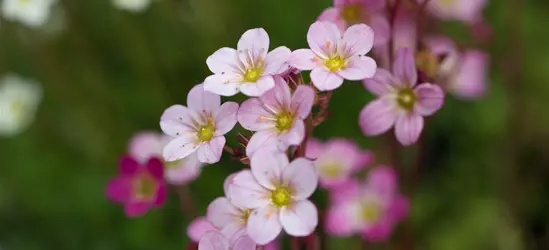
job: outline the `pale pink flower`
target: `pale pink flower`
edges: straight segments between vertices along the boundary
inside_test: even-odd
[[[249,96],[260,96],[266,91],[273,88],[275,84],[273,76],[285,72],[288,68],[287,60],[289,59],[291,52],[287,47],[281,46],[268,53],[269,45],[269,37],[266,31],[262,28],[257,28],[246,31],[241,37],[237,45],[237,50],[225,47],[218,50],[208,58],[206,62],[209,68],[214,74],[206,78],[204,84],[205,90],[216,94],[227,96],[232,96],[240,92]]]
[[[153,207],[157,208],[162,206],[166,200],[167,192],[167,186],[164,182],[164,174],[162,161],[155,157],[148,159],[146,163],[142,164],[135,159],[129,156],[125,156],[120,160],[119,167],[119,176],[108,182],[106,190],[107,197],[114,202],[123,204],[125,213],[129,217],[136,217],[144,215],[149,209]]]
[[[334,235],[347,237],[355,234],[359,234],[364,238],[371,241],[380,241],[388,239],[392,233],[394,226],[406,217],[409,209],[409,205],[407,199],[398,192],[397,176],[393,169],[386,167],[377,167],[371,171],[365,184],[355,184],[354,193],[346,193],[345,199],[340,199],[332,204],[328,211],[325,226],[328,233]],[[334,189],[331,191],[339,195],[340,189]]]
[[[375,34],[374,41],[375,46],[386,44],[390,37],[390,24],[383,10],[386,4],[386,0],[334,0],[333,3],[334,7],[329,8],[322,12],[322,14],[318,17],[318,21],[327,21],[335,23],[342,33],[349,27],[349,26],[362,23],[367,24],[372,28]]]
[[[251,238],[246,235],[236,235],[232,237],[229,237],[221,231],[213,230],[205,233],[199,242],[198,250],[256,250],[257,245]]]
[[[324,91],[332,90],[338,88],[343,83],[344,79],[355,81],[361,80],[373,76],[377,67],[376,62],[371,58],[365,55],[371,50],[373,44],[374,34],[371,28],[365,24],[357,24],[348,28],[342,36],[338,28],[334,23],[317,21],[311,25],[308,31],[307,39],[310,49],[299,49],[291,53],[290,65],[301,70],[312,70],[311,75],[311,79],[313,83],[319,90]]]
[[[463,99],[476,99],[483,96],[486,92],[487,88],[487,74],[489,63],[489,56],[485,52],[477,50],[467,50],[461,53],[459,64],[457,71],[450,80],[448,90],[457,96]]]
[[[312,138],[307,141],[307,147],[306,154],[307,158],[314,160],[314,163],[320,178],[320,185],[326,188],[332,188],[344,183],[355,173],[373,162],[373,153],[369,151],[361,151],[356,144],[350,140],[342,139],[333,139],[325,143],[324,143]]]
[[[250,156],[258,149],[262,147],[273,146],[279,147],[283,150],[287,148],[291,145],[298,145],[303,141],[305,134],[305,130],[304,119],[310,114],[315,96],[314,90],[310,87],[305,85],[299,85],[292,95],[292,93],[287,83],[280,77],[275,77],[276,83],[275,87],[267,92],[259,98],[251,98],[245,101],[241,106],[238,112],[238,122],[246,129],[252,131],[256,131],[251,138],[247,145],[246,150],[247,155]]]
[[[364,134],[368,136],[376,136],[384,133],[394,126],[397,140],[403,145],[407,146],[416,143],[423,128],[424,120],[423,116],[429,116],[433,114],[442,107],[444,100],[444,94],[442,90],[439,86],[433,84],[427,83],[416,84],[418,78],[413,55],[409,49],[404,48],[397,51],[393,66],[393,74],[384,69],[378,69],[374,77],[364,81],[364,85],[368,90],[376,95],[377,99],[371,102],[366,106],[362,110],[359,117],[359,124]]]
[[[276,238],[283,229],[289,235],[298,237],[310,235],[315,229],[318,223],[318,213],[314,204],[308,200],[317,187],[318,177],[313,162],[304,158],[299,158],[289,163],[288,157],[282,152],[266,150],[258,150],[251,158],[251,170],[244,171],[236,175],[229,186],[229,196],[232,203],[236,206],[253,210],[248,219],[247,232],[252,239],[259,244],[266,244]]]
[[[482,11],[486,4],[487,0],[431,0],[428,4],[428,8],[430,12],[437,17],[444,20],[455,20],[470,23],[474,22],[482,18]],[[420,3],[426,0],[416,0]]]
[[[215,230],[219,230],[217,228],[208,221],[206,217],[199,217],[195,219],[191,222],[191,223],[187,228],[187,234],[190,239],[194,242],[199,242],[202,237],[209,231]]]
[[[129,144],[129,154],[133,156],[137,160],[142,163],[145,163],[149,158],[154,157],[162,158],[162,150],[172,138],[166,135],[150,131],[141,132],[134,135]],[[196,152],[191,154],[183,159],[172,162],[164,162],[165,174],[166,181],[170,183],[170,184],[179,185],[185,184],[196,179],[200,174],[203,164],[198,159]]]
[[[161,118],[160,125],[164,133],[174,138],[164,147],[163,156],[166,161],[171,162],[183,159],[196,152],[199,161],[205,163],[214,163],[219,161],[226,141],[224,135],[232,129],[236,123],[236,114],[238,110],[238,104],[234,102],[226,102],[221,106],[220,96],[204,91],[203,85],[199,84],[192,89],[188,94],[187,99],[187,107],[180,105],[174,105],[165,110]]]

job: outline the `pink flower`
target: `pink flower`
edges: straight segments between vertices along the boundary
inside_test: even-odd
[[[368,136],[375,136],[386,132],[394,125],[397,140],[403,145],[407,146],[416,143],[423,128],[424,121],[423,116],[428,116],[433,114],[440,109],[444,101],[444,94],[441,88],[436,85],[428,83],[416,84],[417,80],[417,73],[413,56],[408,48],[398,50],[393,66],[393,71],[394,75],[388,71],[383,69],[378,69],[374,77],[364,81],[364,85],[368,90],[376,95],[377,99],[373,101],[363,108],[359,117],[359,124],[364,134]]]
[[[365,55],[371,50],[373,44],[374,34],[371,28],[364,24],[357,24],[348,28],[342,36],[335,24],[328,22],[323,22],[317,21],[310,26],[307,36],[307,39],[310,49],[301,49],[294,51],[291,55],[290,62],[291,66],[301,70],[312,70],[311,75],[311,79],[313,83],[319,90],[324,91],[336,89],[343,83],[344,79],[356,81],[365,79],[374,75],[377,67],[376,62],[371,58]]]
[[[245,235],[238,235],[238,237],[234,237],[230,238],[222,232],[216,230],[212,230],[205,233],[203,237],[200,239],[199,244],[198,250],[256,250],[257,245],[251,238]]]
[[[489,65],[489,56],[484,52],[477,50],[467,50],[461,53],[459,64],[456,74],[450,79],[448,90],[457,96],[463,99],[476,99],[483,96],[485,94],[487,87],[487,68]]]
[[[113,201],[124,205],[125,214],[129,217],[137,217],[143,215],[152,207],[161,207],[165,201],[167,194],[167,185],[163,182],[164,176],[162,161],[157,158],[150,158],[145,164],[141,164],[133,158],[126,156],[120,160],[119,176],[111,181],[107,184],[106,193],[107,197]]]
[[[409,208],[408,202],[406,198],[398,193],[397,186],[397,177],[395,172],[391,168],[385,167],[379,167],[372,170],[365,185],[358,185],[360,188],[356,190],[355,195],[346,197],[347,199],[332,204],[327,214],[326,225],[326,229],[329,234],[346,237],[358,233],[363,237],[371,241],[380,241],[385,240],[391,235],[394,225],[398,223],[407,216]],[[339,190],[335,190],[332,192],[339,192]]]
[[[374,46],[386,44],[390,37],[390,25],[386,16],[384,15],[383,10],[386,4],[386,0],[334,0],[334,7],[326,9],[319,17],[317,21],[328,21],[336,24],[342,33],[351,25],[363,23],[371,26],[375,34],[374,42]]]
[[[238,42],[237,50],[230,48],[222,48],[218,50],[208,58],[206,62],[209,68],[214,74],[206,78],[204,84],[205,90],[216,94],[227,96],[232,96],[240,92],[250,96],[260,96],[265,92],[273,88],[275,84],[273,76],[285,72],[288,68],[287,60],[292,52],[286,47],[281,46],[268,53],[269,45],[269,36],[263,28],[249,29],[243,34]]]
[[[205,163],[214,163],[219,161],[226,141],[224,135],[232,129],[236,123],[236,115],[238,108],[238,104],[234,102],[226,102],[220,106],[220,96],[205,91],[202,84],[196,86],[188,93],[187,100],[187,107],[180,105],[174,105],[165,110],[161,118],[160,125],[164,133],[174,138],[164,147],[163,154],[164,158],[167,162],[171,162],[186,158],[194,152],[197,152],[198,161]]]
[[[307,159],[299,158],[290,163],[285,153],[266,150],[260,150],[251,157],[251,170],[243,171],[236,175],[229,186],[229,196],[232,203],[236,206],[253,210],[248,219],[247,232],[252,239],[259,244],[265,244],[275,239],[282,229],[289,235],[301,237],[311,234],[318,224],[318,213],[314,204],[308,200],[317,187],[318,177],[313,163]]]
[[[303,141],[305,134],[305,130],[304,119],[308,116],[311,111],[315,96],[314,90],[310,87],[305,85],[299,85],[292,95],[292,93],[287,83],[280,77],[275,77],[276,83],[275,87],[258,98],[251,98],[245,101],[241,106],[238,112],[238,122],[246,129],[252,131],[256,131],[251,138],[247,146],[246,151],[247,155],[249,156],[258,149],[262,147],[273,146],[278,146],[284,150],[291,145],[298,145]]]
[[[162,158],[162,150],[167,143],[172,139],[168,136],[153,132],[142,132],[137,134],[131,139],[129,147],[129,152],[135,159],[141,163],[145,163],[149,158],[154,157]],[[165,174],[166,181],[175,185],[182,185],[194,180],[199,176],[203,164],[199,161],[196,153],[192,153],[184,159],[179,160],[172,162],[164,162]]]
[[[366,151],[361,151],[352,141],[344,139],[333,139],[323,144],[322,142],[314,139],[309,139],[307,142],[307,147],[306,154],[308,158],[313,159],[320,178],[320,185],[326,188],[332,188],[346,182],[352,175],[354,173],[373,161],[373,153]]]
[[[482,11],[486,4],[487,0],[431,0],[428,5],[428,9],[436,16],[441,19],[448,20],[456,20],[468,23],[471,23],[481,19]],[[420,3],[426,0],[416,0]]]
[[[199,217],[194,220],[190,224],[187,229],[187,234],[190,239],[194,242],[199,242],[202,237],[209,231],[215,230],[219,230],[214,226],[204,217]]]

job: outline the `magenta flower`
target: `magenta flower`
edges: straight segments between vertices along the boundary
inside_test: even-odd
[[[172,139],[168,136],[153,132],[142,132],[135,135],[130,141],[129,152],[135,159],[141,163],[145,163],[149,158],[154,157],[162,158],[162,150],[167,143]],[[200,174],[203,164],[198,159],[196,152],[183,159],[172,162],[164,162],[165,174],[165,178],[168,183],[176,185],[182,185],[190,182],[196,179]]]
[[[487,0],[431,0],[428,5],[428,8],[431,13],[441,19],[448,20],[454,20],[461,21],[467,23],[472,23],[482,18],[482,11],[486,4]],[[426,0],[416,0],[420,3]]]
[[[258,150],[251,158],[251,170],[242,171],[234,177],[229,187],[229,195],[231,202],[236,206],[253,210],[249,216],[247,226],[247,233],[257,244],[266,244],[276,238],[283,229],[288,234],[294,236],[306,236],[312,233],[318,224],[318,213],[314,204],[308,200],[317,187],[318,177],[313,163],[305,158],[299,158],[290,163],[285,153],[266,150]]]
[[[238,237],[234,237],[230,238],[222,232],[217,230],[213,230],[205,233],[203,237],[200,239],[199,244],[198,250],[256,250],[256,243],[249,237],[245,235],[238,235]]]
[[[325,143],[319,141],[314,139],[309,139],[307,142],[306,156],[311,159],[314,159],[315,166],[320,178],[320,184],[322,187],[329,188],[335,187],[344,183],[356,172],[373,162],[373,153],[366,151],[361,151],[352,141],[344,139],[333,139]]]
[[[209,231],[215,230],[219,230],[209,222],[206,218],[207,217],[199,217],[195,219],[191,222],[191,223],[187,228],[187,234],[190,239],[194,242],[198,243],[203,236]]]
[[[408,214],[409,206],[407,199],[398,193],[397,178],[396,173],[391,168],[385,167],[379,167],[372,170],[365,185],[355,185],[354,194],[350,192],[342,193],[346,195],[345,199],[340,199],[331,206],[327,214],[326,225],[326,229],[329,234],[347,237],[357,233],[361,235],[362,237],[371,241],[383,241],[390,237],[395,225],[405,218]],[[333,192],[339,193],[341,190],[333,190]]]
[[[390,37],[390,25],[388,20],[383,11],[386,4],[386,0],[334,0],[334,7],[326,9],[318,18],[318,21],[328,21],[336,24],[342,33],[351,25],[363,23],[371,26],[375,34],[374,43],[375,46],[386,44]]]
[[[151,207],[159,207],[163,205],[166,199],[167,193],[167,185],[163,182],[164,176],[162,161],[157,158],[150,158],[145,164],[141,164],[133,158],[126,156],[120,160],[119,176],[111,181],[107,184],[106,193],[107,197],[114,202],[119,203],[124,205],[125,214],[129,217],[136,217],[144,215]]]
[[[276,84],[274,88],[267,92],[259,98],[251,98],[245,101],[241,106],[238,112],[238,122],[246,129],[255,132],[248,143],[246,150],[247,155],[249,156],[258,149],[262,147],[273,146],[278,146],[284,149],[291,145],[298,145],[303,141],[305,134],[305,130],[304,119],[308,116],[311,111],[315,96],[314,90],[310,87],[305,85],[299,85],[292,95],[292,93],[287,83],[280,77],[275,77]]]
[[[160,125],[164,133],[174,138],[164,147],[163,154],[164,158],[167,162],[171,162],[186,158],[194,152],[196,152],[199,161],[205,163],[214,163],[219,161],[226,141],[224,135],[232,129],[236,123],[236,114],[238,110],[238,104],[234,102],[226,102],[220,106],[221,101],[219,96],[205,91],[202,84],[198,84],[188,93],[187,100],[187,107],[180,105],[174,105],[165,110],[161,118]]]
[[[257,28],[246,31],[241,37],[237,45],[237,50],[230,48],[222,48],[218,50],[208,58],[206,62],[209,68],[214,74],[206,78],[204,84],[205,90],[219,95],[228,96],[232,96],[240,92],[249,96],[260,96],[265,92],[273,88],[275,84],[273,76],[285,72],[288,68],[287,60],[289,59],[291,52],[287,47],[281,46],[268,53],[269,45],[269,37],[266,31],[262,28]]]
[[[417,73],[413,56],[409,49],[404,48],[398,50],[393,66],[394,75],[383,69],[378,69],[374,77],[364,81],[364,85],[368,90],[376,95],[377,99],[373,101],[363,108],[359,117],[359,124],[364,134],[368,136],[374,136],[384,133],[394,126],[397,140],[403,145],[407,146],[416,143],[423,128],[424,121],[423,116],[428,116],[433,114],[440,109],[444,101],[444,94],[441,88],[436,85],[428,83],[416,84],[417,80]]]
[[[338,88],[343,83],[344,79],[356,81],[365,79],[374,75],[377,67],[376,62],[371,58],[365,55],[371,50],[373,44],[374,34],[371,28],[364,24],[357,24],[348,28],[342,37],[336,25],[330,22],[323,22],[317,21],[311,25],[308,31],[307,39],[310,49],[300,49],[292,52],[290,60],[290,65],[300,70],[312,70],[311,75],[311,79],[313,83],[319,90],[324,91],[332,90]]]

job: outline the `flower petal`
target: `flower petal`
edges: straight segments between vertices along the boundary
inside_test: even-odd
[[[127,217],[133,218],[138,217],[143,215],[150,209],[151,205],[150,203],[144,202],[133,202],[125,205],[124,210]]]
[[[465,99],[475,99],[484,95],[487,89],[487,68],[489,65],[489,56],[484,52],[476,50],[467,50],[461,56],[461,64],[458,73],[450,87],[450,90],[459,97]]]
[[[423,83],[418,85],[414,90],[418,98],[417,103],[414,108],[414,111],[423,116],[428,116],[433,114],[441,108],[444,102],[444,93],[442,89],[437,85],[432,84],[428,83]]]
[[[246,82],[240,85],[240,91],[244,94],[251,97],[257,97],[262,95],[267,91],[271,89],[275,86],[275,82],[272,76],[270,75],[265,75],[260,78],[254,83],[250,83]]]
[[[375,47],[386,45],[391,37],[391,27],[387,18],[383,15],[378,14],[374,14],[370,19],[369,23],[374,33],[375,34],[373,43]]]
[[[195,152],[186,157],[184,160],[179,160],[182,162],[178,162],[176,166],[170,167],[165,170],[165,177],[167,182],[174,185],[183,185],[187,183],[196,179],[200,175],[202,164],[198,159],[197,153]]]
[[[375,61],[371,57],[365,56],[359,56],[361,57],[355,56],[351,60],[345,68],[337,72],[338,75],[345,79],[355,81],[362,80],[372,77],[376,73],[377,65]]]
[[[131,197],[132,193],[132,183],[130,178],[124,177],[118,177],[120,178],[113,179],[108,182],[106,189],[106,194],[107,198],[114,202],[121,203],[125,203],[129,201]]]
[[[225,74],[230,73],[234,74],[238,73],[238,68],[237,66],[239,62],[238,57],[237,51],[234,49],[225,47],[218,50],[211,55],[207,58],[206,63],[211,72],[215,74]]]
[[[422,116],[410,114],[410,115],[400,115],[396,121],[395,128],[395,134],[398,141],[404,146],[409,146],[413,144],[418,140],[424,125],[424,120]]]
[[[387,98],[378,98],[370,103],[361,110],[359,117],[359,124],[362,131],[365,135],[370,136],[376,136],[384,133],[390,129],[394,124],[397,118],[398,114],[395,108],[393,101]]]
[[[278,146],[281,142],[280,143],[280,138],[271,130],[262,130],[253,134],[248,143],[246,147],[246,156],[251,157],[254,153],[256,151],[263,147],[278,147]]]
[[[206,217],[199,217],[195,219],[194,219],[187,228],[187,234],[190,239],[194,242],[199,242],[202,237],[209,231],[213,231],[211,230],[217,231],[217,229],[210,223]]]
[[[261,56],[264,58],[268,51],[269,47],[269,37],[266,31],[262,28],[256,28],[248,30],[243,34],[238,42],[237,46],[237,50],[240,51],[250,50],[253,51],[262,51],[263,52]]]
[[[326,214],[326,218],[325,227],[328,234],[336,236],[345,237],[349,237],[353,235],[356,231],[359,226],[359,221],[361,221],[360,214],[360,210],[361,208],[359,203],[352,200],[345,200],[345,201],[332,205]]]
[[[348,56],[354,57],[359,55],[364,56],[371,50],[373,45],[374,39],[374,33],[371,27],[365,24],[356,24],[349,27],[345,32],[343,36],[343,43],[345,47],[348,51]]]
[[[172,140],[164,147],[163,152],[163,157],[165,161],[170,162],[176,161],[184,158],[196,151],[198,148],[198,144],[196,144],[196,134],[186,133]]]
[[[290,130],[284,134],[280,137],[280,142],[278,145],[280,149],[285,151],[289,146],[296,146],[302,143],[305,137],[305,126],[303,120],[295,120]]]
[[[329,194],[329,200],[332,204],[336,204],[348,201],[357,199],[361,193],[361,189],[362,187],[356,179],[348,179],[347,181],[336,186],[331,188]]]
[[[197,153],[198,158],[200,162],[212,164],[218,162],[220,160],[226,140],[224,136],[217,136],[213,138],[213,139],[206,143],[204,143],[198,148]]]
[[[387,70],[382,68],[378,68],[375,74],[372,78],[364,79],[363,84],[366,89],[374,94],[379,97],[395,92],[395,88],[401,86],[396,86],[400,82]]]
[[[247,227],[247,231],[250,237],[257,243],[261,245],[267,244],[276,238],[280,233],[282,229],[282,226],[280,222],[278,213],[279,213],[278,209],[273,206],[269,205],[253,211],[250,215],[248,221]]]
[[[287,155],[283,152],[272,150],[263,150],[259,149],[261,150],[256,151],[250,159],[251,161],[251,170],[255,178],[259,184],[268,189],[274,190],[276,186],[280,184],[282,175],[282,171],[288,166],[289,162]]]
[[[375,194],[378,198],[383,200],[385,203],[392,202],[394,196],[397,191],[398,185],[397,174],[393,168],[382,166],[381,167],[377,167],[371,170],[367,178],[367,184],[366,188],[370,194],[371,193]]]
[[[257,245],[253,239],[251,239],[251,237],[247,235],[243,235],[241,236],[235,240],[234,244],[232,244],[232,250],[256,250],[257,246]]]
[[[161,117],[160,124],[162,131],[166,134],[170,136],[178,136],[182,134],[190,132],[194,132],[194,127],[193,123],[197,116],[196,112],[184,106],[180,105],[173,105],[164,111]]]
[[[310,138],[307,140],[306,157],[312,160],[317,160],[318,157],[320,157],[324,150],[324,144],[319,140],[314,138]]]
[[[210,222],[216,227],[221,229],[230,224],[236,222],[240,222],[242,215],[242,210],[235,206],[225,197],[219,197],[214,200],[208,205],[207,212],[207,217]]]
[[[305,119],[311,112],[315,97],[315,91],[311,87],[304,85],[299,85],[296,89],[291,99],[291,109],[299,119]]]
[[[220,136],[225,134],[229,132],[236,125],[237,121],[237,114],[239,106],[236,102],[226,102],[221,105],[217,111],[213,113],[214,118],[215,122],[215,135]]]
[[[275,82],[275,86],[270,90],[264,93],[259,99],[261,103],[261,106],[265,109],[271,114],[266,117],[273,116],[282,111],[286,111],[290,109],[290,106],[292,98],[292,93],[287,82],[283,78],[278,76],[274,76],[273,78]]]
[[[335,51],[338,43],[341,38],[341,34],[338,28],[334,23],[322,21],[317,21],[311,25],[308,31],[307,35],[307,39],[309,46],[317,55],[325,57],[330,54],[330,51]]]
[[[373,225],[369,227],[364,228],[362,232],[362,237],[370,241],[375,242],[381,242],[386,240],[390,237],[393,230],[394,224],[394,222],[388,218],[381,218],[378,222]]]
[[[317,173],[313,162],[304,158],[298,158],[293,161],[284,169],[282,173],[282,177],[283,185],[290,187],[292,191],[292,198],[295,200],[303,200],[308,198],[313,194],[317,187],[319,178]]]
[[[311,79],[316,88],[317,88],[321,91],[326,91],[333,90],[339,87],[340,87],[343,82],[344,79],[340,76],[334,73],[329,72],[326,68],[322,67],[323,68],[314,68],[311,72]]]
[[[291,66],[301,70],[311,70],[317,66],[320,59],[317,56],[312,50],[308,49],[300,49],[293,51],[290,57],[289,61]]]
[[[317,21],[324,21],[331,22],[335,24],[336,24],[340,31],[340,32],[344,32],[346,28],[347,24],[346,24],[345,20],[342,19],[340,15],[340,10],[337,8],[333,7],[324,10],[317,19]]]
[[[223,96],[232,96],[236,94],[240,91],[240,81],[236,80],[240,77],[230,74],[217,74],[215,75],[211,75],[207,77],[204,81],[204,89],[209,92]]]
[[[125,176],[129,176],[133,175],[137,173],[141,170],[141,166],[135,159],[130,156],[123,156],[119,161],[119,171],[120,175]]]
[[[415,14],[403,7],[402,7],[397,10],[392,30],[393,40],[393,48],[389,48],[396,51],[402,48],[410,48],[414,54],[417,46],[417,41],[416,14]]]
[[[269,197],[269,191],[259,184],[253,175],[251,171],[242,171],[236,175],[233,179],[233,183],[229,185],[229,196],[231,199],[231,203],[238,207],[251,209],[260,208],[267,206],[270,202]]]
[[[133,136],[129,144],[129,148],[128,150],[130,154],[134,157],[140,162],[144,162],[150,158],[150,157],[157,156],[157,157],[161,156],[162,147],[163,147],[161,139],[161,135],[155,132],[142,132]]]
[[[264,61],[264,68],[263,75],[273,75],[280,74],[288,70],[289,65],[288,61],[292,53],[290,49],[284,46],[280,46],[268,53]]]
[[[243,102],[240,106],[237,116],[238,121],[246,130],[255,131],[264,130],[274,128],[275,124],[270,120],[265,118],[272,118],[273,114],[269,112],[264,108],[262,104],[258,98],[250,98]],[[270,91],[265,94],[267,95]]]
[[[395,77],[399,79],[402,82],[407,83],[407,87],[412,87],[416,85],[418,77],[417,74],[417,70],[415,64],[415,60],[411,50],[408,48],[401,48],[397,50],[393,65],[393,70]]]
[[[200,240],[199,243],[198,249],[203,250],[229,250],[230,248],[229,240],[220,232],[215,230],[212,230],[205,233]]]
[[[223,185],[224,191],[224,195],[230,199],[229,194],[229,185],[233,183],[233,180],[236,175],[241,172],[246,170],[242,170],[239,172],[233,173],[227,177],[224,181]]]
[[[189,92],[187,96],[187,104],[188,108],[195,110],[195,111],[211,113],[217,111],[221,104],[221,100],[220,96],[204,90],[203,84],[199,84],[192,88]]]
[[[310,235],[315,229],[318,224],[318,213],[317,209],[313,203],[308,200],[304,200],[295,203],[290,206],[283,207],[280,212],[280,220],[283,227],[286,233],[293,236],[301,237]]]
[[[163,181],[164,179],[164,168],[163,163],[159,158],[155,157],[151,158],[150,158],[146,164],[146,169],[148,173],[152,176],[158,181]]]
[[[168,189],[166,184],[164,183],[160,183],[156,194],[156,198],[153,203],[153,206],[159,208],[157,207],[161,207],[165,202],[167,197]]]

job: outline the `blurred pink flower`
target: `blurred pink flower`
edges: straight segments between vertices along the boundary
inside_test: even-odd
[[[151,158],[143,165],[130,156],[126,156],[121,159],[119,166],[119,176],[109,181],[106,188],[106,196],[114,202],[119,203],[124,205],[125,214],[129,217],[136,217],[144,215],[151,207],[159,207],[164,204],[167,194],[167,186],[164,182],[164,175],[162,161],[156,157]]]
[[[354,190],[354,195],[349,193],[345,200],[342,199],[332,204],[327,214],[326,223],[326,229],[329,234],[347,237],[359,233],[363,238],[373,241],[380,241],[388,239],[392,233],[394,226],[406,217],[408,213],[409,207],[407,198],[398,193],[397,175],[394,170],[388,167],[378,167],[371,170],[365,185],[353,185],[360,188]],[[331,192],[340,192],[338,189]]]
[[[487,87],[487,74],[489,63],[489,55],[483,51],[475,50],[466,50],[460,54],[460,63],[458,67],[457,72],[449,82],[448,90],[457,96],[463,99],[476,99],[482,97],[486,93]]]
[[[433,114],[442,107],[444,100],[444,94],[442,90],[439,86],[433,84],[427,83],[416,84],[418,78],[413,55],[409,49],[404,48],[398,50],[393,66],[393,71],[394,75],[384,69],[378,69],[374,77],[364,81],[364,85],[368,90],[376,95],[377,99],[365,106],[362,110],[359,117],[359,124],[364,134],[368,136],[374,136],[384,133],[394,126],[397,140],[404,146],[412,145],[417,141],[423,128],[424,121],[423,116],[428,116]]]
[[[314,90],[310,87],[305,85],[299,85],[292,95],[292,93],[287,83],[280,77],[275,77],[276,86],[258,98],[251,98],[245,101],[241,106],[238,112],[238,122],[246,129],[252,131],[256,131],[251,138],[247,145],[246,150],[247,155],[250,156],[261,147],[276,146],[284,150],[291,145],[298,145],[303,141],[305,134],[305,130],[304,119],[310,114],[315,96]]]
[[[313,159],[320,178],[320,186],[327,188],[331,188],[346,182],[353,174],[367,165],[373,162],[373,153],[369,151],[361,151],[352,141],[344,139],[333,139],[325,143],[323,143],[315,139],[308,139],[307,144],[306,157]]]
[[[199,242],[202,237],[209,231],[214,230],[218,230],[213,224],[208,221],[206,217],[197,217],[199,218],[194,219],[188,227],[187,230],[187,234],[190,239],[194,242]]]
[[[237,122],[236,115],[238,108],[238,104],[234,102],[226,102],[221,106],[220,96],[204,91],[203,84],[199,84],[192,89],[188,94],[187,99],[187,107],[180,105],[174,105],[165,110],[161,118],[160,125],[164,133],[174,138],[164,147],[163,154],[165,161],[171,162],[183,159],[196,152],[199,161],[205,163],[214,163],[219,161],[226,141],[224,135],[232,129]]]
[[[213,230],[205,233],[199,242],[198,250],[256,250],[257,245],[251,238],[246,235],[236,235],[237,237],[228,238],[222,231]]]
[[[367,24],[372,28],[375,34],[374,41],[374,46],[383,45],[387,43],[390,37],[390,24],[384,12],[384,8],[386,4],[386,0],[334,0],[333,5],[335,6],[324,10],[318,18],[318,21],[328,21],[336,24],[340,31],[344,32],[349,26],[362,23]]]
[[[129,152],[135,159],[141,163],[145,163],[149,158],[154,157],[162,158],[162,150],[171,138],[169,136],[154,132],[141,132],[134,135],[129,144]],[[171,184],[178,185],[185,184],[196,179],[200,175],[202,164],[198,159],[196,152],[191,154],[184,159],[172,162],[165,162],[164,164],[166,181]]]
[[[278,236],[283,229],[287,234],[300,237],[312,234],[318,223],[318,212],[314,204],[308,200],[316,189],[318,181],[318,177],[313,163],[307,159],[299,158],[290,163],[287,156],[282,152],[278,152],[267,150],[260,150],[251,157],[251,170],[241,172],[234,177],[229,187],[229,196],[232,203],[236,206],[253,210],[248,219],[247,232],[253,240],[259,244],[265,244],[270,242]]]
[[[371,50],[373,44],[374,34],[371,28],[365,24],[357,24],[348,28],[342,36],[336,25],[330,22],[323,22],[317,21],[310,26],[307,36],[307,39],[310,49],[298,49],[291,54],[290,62],[291,66],[301,70],[312,70],[311,75],[311,79],[314,85],[321,91],[327,91],[336,89],[343,83],[344,79],[355,81],[364,79],[373,76],[377,67],[376,62],[371,58],[365,55]]]
[[[428,4],[428,8],[430,12],[437,17],[444,20],[454,20],[461,21],[467,23],[471,23],[476,21],[482,18],[482,11],[486,4],[488,0],[431,0]],[[426,0],[416,0],[420,3]]]
[[[281,46],[268,53],[269,47],[269,37],[266,31],[262,28],[257,28],[246,31],[241,37],[237,45],[237,50],[230,48],[222,48],[218,50],[208,58],[206,62],[209,68],[214,74],[206,78],[204,84],[205,90],[219,95],[228,96],[232,96],[240,92],[248,96],[260,96],[265,92],[273,88],[275,84],[273,76],[284,72],[288,69],[288,65],[287,61],[290,56],[291,52],[287,47]]]

